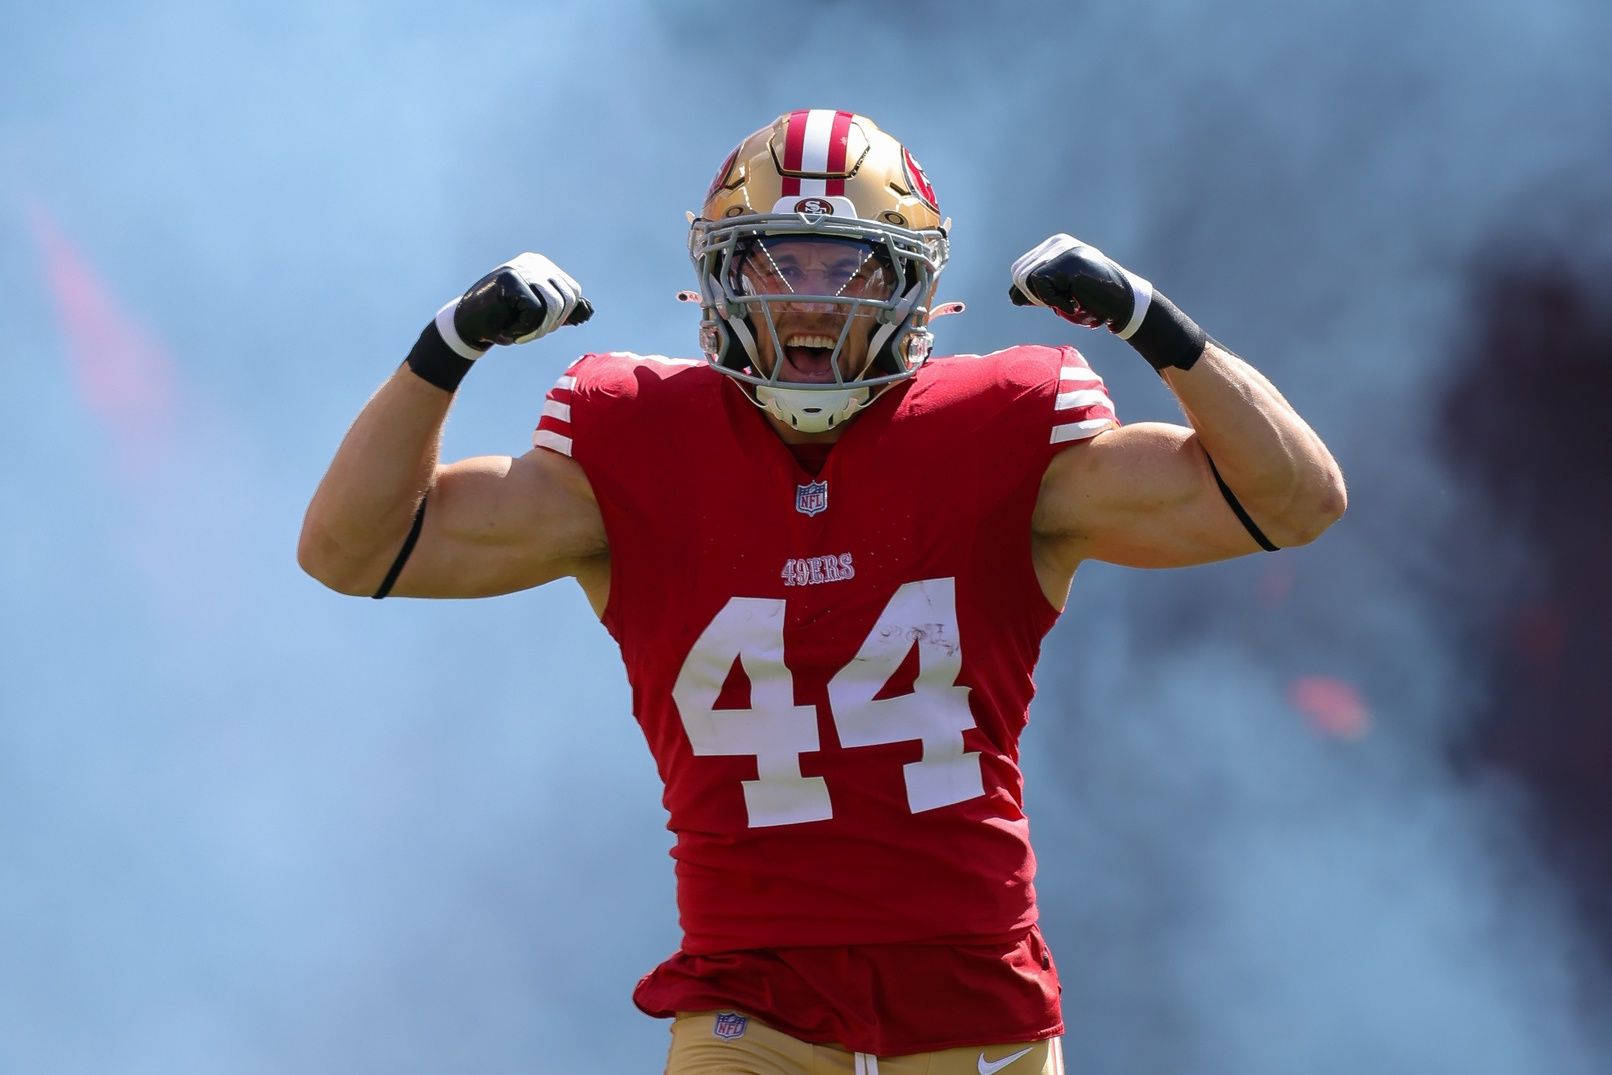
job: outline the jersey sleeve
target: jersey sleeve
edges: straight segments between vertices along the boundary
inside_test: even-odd
[[[586,353],[571,364],[547,394],[533,438],[533,446],[566,455],[583,464],[613,465],[620,460],[644,457],[633,453],[654,452],[654,423],[646,421],[647,414],[670,411],[679,413],[699,391],[698,385],[682,376],[692,370],[705,373],[706,361],[623,352]]]
[[[1058,359],[1057,388],[1053,403],[1050,444],[1057,446],[1084,440],[1120,425],[1114,406],[1101,376],[1091,369],[1079,351],[1071,347],[1057,348]]]
[[[586,410],[597,386],[593,383],[599,379],[597,356],[584,355],[574,361],[557,380],[546,396],[539,422],[533,434],[533,446],[547,449],[573,458],[575,453],[577,412]]]
[[[559,377],[546,396],[540,419],[533,435],[533,446],[548,449],[568,457],[572,455],[573,446],[571,401],[576,382],[573,365],[566,373]]]
[[[592,451],[599,448],[601,438],[608,442],[612,438],[608,430],[614,422],[618,402],[637,396],[638,382],[634,372],[643,364],[643,358],[625,353],[585,354],[575,360],[557,380],[547,394],[533,438],[533,445],[585,462]]]

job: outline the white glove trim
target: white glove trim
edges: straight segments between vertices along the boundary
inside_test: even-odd
[[[1153,289],[1149,281],[1132,273],[1115,263],[1131,288],[1133,299],[1133,310],[1130,320],[1122,329],[1115,330],[1118,337],[1123,340],[1129,340],[1140,326],[1151,304]]]
[[[535,331],[517,339],[515,343],[525,343],[546,335],[563,325],[574,311],[581,294],[581,288],[577,281],[544,255],[526,252],[505,263],[505,267],[512,268],[543,302],[546,314],[543,322]]]
[[[460,337],[454,324],[454,314],[459,304],[459,298],[455,298],[443,306],[435,316],[435,323],[445,343],[460,357],[473,361],[483,355],[485,351],[471,346]]]
[[[1018,258],[1013,264],[1011,272],[1015,283],[1021,292],[1035,305],[1047,306],[1029,288],[1027,282],[1029,274],[1042,265],[1067,251],[1084,247],[1101,256],[1101,252],[1065,233],[1058,233],[1048,238]]]

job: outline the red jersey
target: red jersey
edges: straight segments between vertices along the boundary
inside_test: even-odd
[[[1117,424],[1102,383],[1073,348],[1017,347],[991,355],[932,358],[849,423],[816,474],[804,469],[740,386],[703,362],[605,353],[580,358],[550,392],[534,443],[571,456],[583,467],[599,503],[612,559],[605,625],[621,647],[638,719],[664,782],[684,939],[680,952],[641,983],[634,999],[653,1015],[731,1005],[801,1037],[886,1056],[993,1040],[1029,1040],[1061,1032],[1055,973],[1039,939],[1018,751],[1041,641],[1058,615],[1041,591],[1031,558],[1031,518],[1045,466],[1058,449]]]

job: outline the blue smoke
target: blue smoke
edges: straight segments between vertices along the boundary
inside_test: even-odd
[[[1065,975],[1071,1069],[1095,1071],[1587,1073],[1604,1069],[1612,1004],[1568,902],[1524,835],[1525,801],[1504,781],[1460,777],[1446,761],[1475,681],[1441,611],[1419,588],[1440,555],[1423,541],[1468,509],[1421,432],[1461,309],[1461,265],[1499,228],[1563,239],[1556,208],[1606,175],[1611,13],[1587,0],[1463,8],[1373,0],[1330,11],[1275,4],[820,5],[745,12],[710,4],[378,5],[227,10],[182,0],[124,10],[11,11],[13,56],[0,75],[0,291],[14,416],[0,431],[9,526],[0,529],[0,1070],[26,1072],[648,1071],[660,1067],[666,1030],[630,1008],[630,986],[678,940],[658,791],[612,648],[572,586],[478,603],[362,602],[329,595],[297,572],[292,554],[303,505],[347,423],[443,299],[522,248],[547,252],[581,280],[600,313],[589,325],[478,367],[446,432],[446,456],[524,451],[543,393],[571,354],[597,348],[687,354],[695,347],[682,219],[736,139],[791,107],[855,107],[915,147],[957,225],[943,293],[971,309],[940,324],[943,350],[1071,338],[1059,321],[1005,304],[1006,265],[1051,231],[1072,231],[1126,261],[1269,374],[1331,443],[1352,482],[1354,508],[1320,544],[1292,553],[1292,595],[1273,607],[1256,598],[1265,560],[1160,574],[1083,567],[1069,614],[1048,642],[1026,754],[1046,928]],[[119,445],[77,396],[27,215],[46,211],[176,362],[181,387],[171,453],[154,468],[122,468]],[[1288,704],[1286,683],[1312,673],[1355,682],[1370,703],[1372,732],[1353,743],[1316,737]],[[1079,335],[1129,420],[1174,417],[1173,403],[1122,344]]]

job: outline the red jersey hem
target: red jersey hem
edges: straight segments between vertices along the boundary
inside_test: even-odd
[[[890,945],[748,950],[702,955],[679,951],[640,981],[633,995],[634,1005],[650,1017],[669,1018],[681,1012],[735,1009],[803,1042],[834,1045],[879,1056],[896,1056],[965,1046],[1034,1041],[1060,1034],[1064,1028],[1056,970],[1039,930],[1033,928],[1009,943],[962,946]]]

